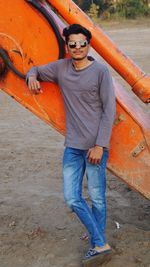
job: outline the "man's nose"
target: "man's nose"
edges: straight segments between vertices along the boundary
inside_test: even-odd
[[[80,48],[81,47],[80,42],[76,42],[76,48]]]

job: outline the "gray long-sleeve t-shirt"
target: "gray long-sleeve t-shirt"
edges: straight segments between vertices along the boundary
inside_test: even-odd
[[[30,76],[34,76],[38,79],[57,83],[60,88],[64,98],[66,117],[66,127],[65,146],[75,148],[86,150],[96,145],[103,147],[109,148],[109,144],[115,112],[115,98],[112,80],[108,70],[106,66],[94,60],[93,60],[91,64],[85,68],[77,71],[72,64],[72,59],[63,59],[41,66],[31,68],[27,75],[27,80]]]

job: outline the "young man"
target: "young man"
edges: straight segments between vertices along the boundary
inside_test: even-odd
[[[78,24],[74,24],[64,29],[63,34],[65,36],[66,44],[70,57],[69,59],[62,59],[46,65],[32,68],[27,74],[27,78],[29,89],[36,94],[41,92],[39,80],[56,82],[58,84],[62,92],[64,99],[66,115],[66,127],[65,148],[63,161],[64,193],[65,200],[70,208],[75,212],[89,233],[91,238],[91,247],[84,257],[85,261],[90,261],[94,258],[100,257],[106,253],[112,251],[106,240],[105,234],[106,218],[106,201],[105,197],[106,183],[106,179],[105,174],[108,155],[109,142],[115,113],[115,96],[114,94],[112,80],[106,66],[99,63],[88,55],[90,45],[91,33],[85,28]],[[92,203],[91,209],[82,196],[82,185],[83,177],[86,172],[89,195]]]

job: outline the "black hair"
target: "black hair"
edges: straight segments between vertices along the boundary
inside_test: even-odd
[[[66,43],[68,43],[69,37],[72,34],[77,34],[81,33],[81,34],[85,35],[88,42],[89,44],[91,37],[92,39],[92,35],[91,32],[81,25],[79,24],[73,24],[69,26],[65,28],[64,27],[63,34],[63,35],[65,38]]]

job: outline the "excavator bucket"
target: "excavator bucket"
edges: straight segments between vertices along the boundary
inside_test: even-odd
[[[88,28],[92,33],[92,46],[131,86],[131,92],[120,85],[114,80],[114,85],[117,102],[117,107],[116,118],[114,123],[110,149],[110,155],[108,163],[108,169],[119,177],[131,187],[150,199],[150,117],[147,110],[146,102],[150,102],[150,78],[116,47],[116,46],[99,27],[95,26],[89,18],[77,7],[73,1],[69,0],[58,1],[58,0],[41,1],[29,0],[14,0],[12,6],[12,1],[9,0],[6,2],[0,0],[0,88],[14,98],[21,104],[27,108],[40,118],[63,134],[65,134],[65,118],[64,105],[60,90],[56,84],[42,82],[43,93],[36,95],[31,94],[25,82],[25,74],[32,66],[44,64],[68,56],[65,51],[65,45],[62,36],[62,31],[65,26],[63,22],[51,9],[52,6],[68,24],[79,23]]]

